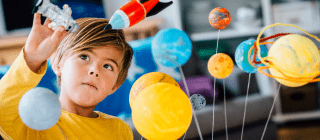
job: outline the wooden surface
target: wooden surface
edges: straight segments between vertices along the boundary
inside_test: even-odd
[[[320,140],[320,120],[310,120],[308,121],[302,121],[296,122],[298,121],[282,124],[278,124],[271,121],[268,124],[263,140]],[[260,120],[262,121],[252,122],[254,123],[245,124],[243,136],[243,140],[260,140],[264,131],[267,120]],[[232,128],[228,128],[228,139],[231,140],[240,140],[241,136],[242,125],[237,127]],[[214,140],[226,140],[226,135],[225,130],[221,130],[223,131],[215,132],[214,135]],[[212,134],[202,136],[204,140],[211,140],[212,138]],[[191,139],[189,140],[197,140],[201,139],[198,136],[197,138]]]
[[[15,59],[18,55],[22,48],[24,46],[27,39],[27,36],[13,37],[5,36],[0,39],[0,65],[9,64],[11,64]]]
[[[25,44],[26,40],[27,40],[27,36],[4,36],[0,38],[0,65],[4,65],[11,64],[15,59],[18,55]],[[133,26],[129,28],[124,29],[124,30],[126,41],[128,41],[145,38],[148,37],[153,36],[157,33],[159,29],[158,28],[159,26],[162,22],[162,20],[158,18],[148,18]]]
[[[320,120],[311,120],[309,121],[305,121],[293,122],[285,124],[281,126],[278,126],[277,131],[277,136],[278,140],[320,140]]]
[[[267,120],[262,120],[251,123],[246,123],[244,128],[243,131],[243,140],[261,140],[262,136]],[[277,140],[277,126],[275,123],[269,122],[269,123],[264,136],[263,135],[263,140]],[[228,128],[228,140],[241,140],[242,126],[243,125],[238,125],[240,126]],[[227,138],[225,130],[220,130],[222,131],[214,132],[214,135],[213,140],[227,140]],[[212,140],[212,133],[208,134],[203,136],[203,140]],[[195,137],[197,138],[189,139],[185,139],[188,140],[200,140],[200,137]],[[191,132],[187,131],[187,135],[189,133]],[[178,140],[183,140],[183,138],[181,138]],[[213,124],[209,124],[207,125],[211,125]],[[224,120],[220,120],[223,121],[224,123]]]
[[[277,134],[278,132],[278,139],[281,140],[297,140],[295,139],[304,140],[319,140],[320,138],[320,126],[306,126],[306,127],[288,128],[279,128]]]

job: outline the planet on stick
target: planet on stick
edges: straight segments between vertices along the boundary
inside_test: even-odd
[[[223,79],[227,77],[231,74],[233,69],[233,65],[234,65],[232,60],[231,57],[224,53],[218,53],[214,55],[210,57],[210,58],[207,65],[209,73],[214,77],[219,79]]]
[[[320,69],[319,65],[320,61],[319,51],[314,43],[308,38],[304,36],[297,34],[292,34],[288,35],[278,38],[271,47],[268,53],[268,57],[274,66],[282,69],[280,71],[274,68],[269,68],[271,74],[278,77],[285,78],[284,74],[293,78],[299,78],[304,77],[311,80],[318,75],[309,75],[319,71]],[[309,82],[296,82],[285,80],[286,79],[275,78],[278,82],[286,86],[291,87],[296,87],[303,86]],[[304,75],[309,74],[308,77]]]
[[[130,107],[135,101],[135,99],[142,90],[147,87],[153,84],[158,83],[167,83],[172,84],[180,88],[179,84],[176,82],[174,78],[169,75],[165,73],[159,72],[151,72],[146,74],[145,74],[138,78],[132,86],[131,91],[130,89],[129,99]]]
[[[24,94],[21,99],[18,107],[19,115],[23,123],[29,127],[36,130],[45,130],[50,128],[56,124],[60,117],[61,113],[61,105],[58,97],[55,93],[50,90],[46,88],[39,87],[35,87]]]
[[[248,54],[250,49],[254,44],[255,40],[254,39],[250,39],[245,41],[244,41],[238,45],[238,46],[235,52],[235,60],[238,67],[245,72],[250,73],[256,73],[258,68],[252,66],[249,62],[248,58]],[[268,51],[265,45],[260,45],[261,50],[260,55],[261,57],[265,57],[268,55]],[[250,56],[252,62],[253,58],[254,51],[252,50]],[[264,64],[255,64],[255,66],[264,66]],[[260,61],[258,57],[257,56],[256,61]]]
[[[164,66],[169,67],[176,67],[184,65],[189,59],[192,53],[192,44],[190,39],[188,35],[183,31],[173,28],[166,28],[168,29],[163,29],[158,32],[154,37],[152,41],[152,54],[156,62]]]
[[[189,100],[187,95],[178,87],[174,85],[167,83],[157,83],[149,86],[142,90],[137,97],[133,105],[132,110],[132,120],[134,125],[137,130],[144,138],[149,139],[174,140],[178,139],[183,136],[188,129],[191,123],[192,117],[192,108]]]

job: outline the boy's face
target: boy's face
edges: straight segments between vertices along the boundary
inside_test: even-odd
[[[120,70],[121,54],[123,53],[115,47],[110,45],[108,46],[96,47],[92,49],[73,53],[67,56],[62,63],[61,67],[57,71],[57,75],[61,75],[61,96],[69,101],[81,106],[91,107],[96,105],[103,100],[109,95],[119,88],[119,85],[115,86]]]

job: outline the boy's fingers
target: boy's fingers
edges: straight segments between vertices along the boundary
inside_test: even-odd
[[[68,32],[67,31],[63,31],[62,36],[61,34],[60,41],[58,42],[60,42],[67,36]]]
[[[40,13],[35,13],[34,16],[33,25],[40,25],[41,23],[41,17],[40,19],[41,15]]]
[[[49,26],[47,25],[52,22],[49,18],[46,18],[46,19],[43,25],[45,26]]]
[[[51,37],[51,45],[52,47],[56,47],[60,44],[61,38],[64,32],[65,28],[63,26],[59,26],[54,32],[52,36]]]

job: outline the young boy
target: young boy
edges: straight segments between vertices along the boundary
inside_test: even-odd
[[[51,22],[48,18],[42,26],[41,23],[40,14],[35,13],[32,29],[28,37],[26,44],[6,75],[0,80],[0,135],[5,139],[23,140],[28,139],[55,139],[91,139],[98,140],[102,139],[117,140],[129,140],[133,139],[133,134],[130,126],[120,119],[94,110],[95,106],[109,95],[115,92],[126,79],[127,73],[133,53],[132,49],[125,41],[123,31],[117,30],[103,30],[108,23],[108,19],[90,18],[85,18],[76,20],[79,25],[79,29],[74,33],[67,33],[62,25],[54,31],[47,26]],[[61,104],[62,110],[60,118],[56,125],[46,130],[40,131],[34,130],[26,126],[22,121],[18,113],[18,107],[21,97],[29,90],[37,86],[46,71],[47,65],[47,59],[51,56],[52,67],[58,78],[59,84],[61,88],[59,100]]]

